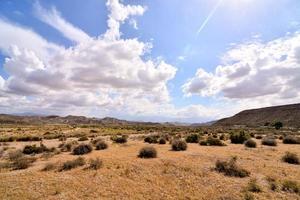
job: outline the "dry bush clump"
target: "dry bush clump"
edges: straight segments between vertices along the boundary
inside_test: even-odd
[[[108,148],[108,144],[106,142],[101,140],[102,141],[98,141],[95,145],[96,150],[103,150]]]
[[[251,148],[256,148],[257,144],[256,143],[253,139],[249,139],[244,143],[246,147]]]
[[[172,146],[172,150],[175,151],[185,151],[187,148],[187,143],[184,141],[179,139],[175,139],[174,141],[173,139],[171,146]]]
[[[98,137],[93,139],[92,138],[91,142],[94,146],[95,145],[99,142],[104,140],[100,137]]]
[[[300,194],[300,186],[298,182],[289,180],[285,180],[282,184],[282,191],[291,192],[297,193]]]
[[[36,146],[35,144],[33,145],[26,145],[23,150],[23,153],[26,154],[39,154],[44,152],[48,152],[51,151],[51,150],[47,148],[44,144],[41,143],[40,146]]]
[[[199,142],[200,145],[205,146],[226,146],[226,144],[220,140],[220,139],[209,136],[206,140],[203,140]]]
[[[300,144],[300,137],[292,136],[290,135],[283,138],[283,143],[286,144]]]
[[[299,165],[300,164],[300,160],[296,153],[286,152],[286,153],[282,158],[283,161],[288,163],[291,164],[295,164]]]
[[[43,139],[37,136],[18,136],[20,137],[16,137],[16,141],[20,142],[35,141],[40,141]]]
[[[156,158],[157,156],[157,152],[155,148],[151,146],[145,146],[147,147],[143,147],[139,152],[138,157],[143,158]]]
[[[74,155],[81,155],[89,153],[93,150],[93,147],[89,144],[80,144],[74,148],[72,152],[73,152]]]
[[[270,137],[266,137],[262,139],[262,145],[271,146],[277,146],[277,142],[275,138]]]
[[[85,165],[85,163],[86,163],[84,158],[82,157],[78,157],[78,158],[64,162],[60,169],[60,171],[64,171],[69,170]]]
[[[192,134],[187,135],[185,139],[186,142],[189,143],[198,143],[200,138],[200,135],[196,133],[192,133]]]
[[[238,132],[240,133],[231,133],[230,137],[231,143],[236,144],[242,144],[247,140],[251,138],[250,134],[247,133],[243,131]]]
[[[222,173],[227,176],[242,177],[240,178],[246,177],[250,175],[250,172],[245,169],[242,168],[237,165],[236,162],[237,159],[235,157],[227,161],[223,161],[217,160],[216,165],[215,163],[215,168],[218,172]]]
[[[103,164],[102,160],[101,160],[98,158],[94,159],[90,159],[89,162],[89,166],[86,168],[91,169],[97,170],[101,168]]]
[[[263,138],[262,135],[256,135],[255,138],[258,139],[262,139]]]
[[[128,136],[126,135],[113,135],[115,136],[111,136],[111,140],[116,143],[127,143]]]
[[[16,150],[8,152],[8,159],[10,162],[9,167],[13,168],[14,170],[25,169],[29,167],[32,163],[36,161],[36,158],[32,157],[25,156],[22,152],[21,150]]]
[[[266,178],[266,179],[269,185],[269,187],[272,191],[276,191],[278,188],[278,184],[275,178],[269,177]]]

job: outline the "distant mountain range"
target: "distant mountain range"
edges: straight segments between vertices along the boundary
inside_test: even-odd
[[[231,117],[226,118],[219,120],[213,125],[218,126],[228,126],[239,125],[254,126],[254,127],[258,126],[262,126],[268,123],[271,124],[277,121],[278,121],[282,122],[284,126],[293,127],[300,127],[300,104],[293,104],[289,105],[286,105],[269,107],[261,108],[257,109],[245,110]]]

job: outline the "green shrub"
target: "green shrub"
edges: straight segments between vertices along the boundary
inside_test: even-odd
[[[298,156],[297,155],[297,154],[289,152],[286,152],[286,153],[282,158],[283,161],[291,164],[300,164],[300,160]]]
[[[87,136],[83,136],[79,138],[78,141],[87,141],[88,139],[88,137]]]
[[[227,161],[223,161],[217,160],[215,168],[218,172],[222,173],[227,176],[242,177],[240,178],[246,177],[250,175],[250,172],[240,167],[236,164],[236,158],[232,158],[231,160]]]
[[[300,193],[300,186],[297,182],[288,180],[285,180],[282,184],[282,191],[290,192],[299,193]]]
[[[199,134],[193,133],[188,135],[187,135],[185,139],[186,142],[189,143],[198,143],[199,142],[199,138],[200,138]]]
[[[73,154],[76,155],[81,155],[89,153],[93,150],[92,146],[89,144],[80,144],[73,149]]]
[[[111,140],[116,143],[126,143],[127,141],[128,136],[126,135],[115,135],[111,137]]]
[[[98,158],[94,159],[90,159],[89,161],[89,165],[88,168],[91,169],[97,170],[101,168],[103,164],[102,160],[101,160]]]
[[[283,123],[278,121],[279,122],[275,122],[273,126],[274,126],[276,130],[278,130],[283,127]]]
[[[103,150],[108,148],[108,146],[106,142],[104,141],[99,141],[95,144],[96,150]]]
[[[211,137],[210,135],[206,140],[203,140],[199,142],[200,145],[205,146],[225,146],[227,145],[220,140],[221,139]]]
[[[244,143],[246,147],[252,148],[256,148],[257,144],[256,143],[253,139],[249,139]]]
[[[148,147],[143,147],[139,152],[138,157],[143,158],[156,158],[157,156],[157,152],[155,148],[151,146],[146,146]]]
[[[246,133],[243,131],[242,131],[238,133],[232,133],[230,136],[231,143],[236,144],[242,144],[247,140],[251,138],[251,136],[247,133]]]
[[[287,136],[283,138],[283,143],[286,144],[300,144],[300,138],[295,136],[290,136],[292,135],[288,136]]]
[[[251,192],[260,192],[262,191],[261,187],[257,184],[257,180],[255,179],[250,179],[250,181],[249,181],[247,186],[247,190]]]
[[[270,137],[266,137],[262,139],[262,145],[273,146],[277,146],[277,142],[276,139]]]
[[[187,143],[184,141],[179,139],[175,139],[174,141],[173,139],[171,146],[172,144],[172,150],[175,151],[185,151],[187,148]]]
[[[79,167],[85,165],[85,159],[83,157],[80,157],[76,158],[76,159],[64,162],[60,170],[61,171],[67,170],[71,170],[71,169]]]

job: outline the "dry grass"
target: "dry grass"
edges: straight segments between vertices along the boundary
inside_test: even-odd
[[[279,140],[277,147],[266,146],[254,139],[257,143],[257,148],[247,148],[242,144],[230,144],[230,140],[226,142],[227,146],[220,147],[216,146],[201,146],[197,144],[188,144],[187,151],[171,151],[171,145],[150,144],[159,152],[159,157],[152,159],[141,159],[137,157],[138,152],[146,144],[142,141],[132,140],[130,136],[127,143],[122,145],[111,142],[109,136],[105,138],[110,147],[104,151],[94,151],[83,156],[88,161],[97,158],[101,158],[101,168],[97,170],[84,170],[83,166],[71,170],[59,172],[55,170],[41,171],[49,163],[62,163],[76,159],[78,156],[73,155],[69,152],[65,152],[52,156],[46,161],[40,158],[27,169],[21,170],[0,169],[0,199],[102,199],[217,199],[242,199],[246,196],[256,199],[300,199],[299,194],[281,189],[284,180],[299,181],[300,177],[299,166],[286,164],[281,160],[286,151],[290,151],[300,155],[299,145],[283,144]],[[238,162],[239,166],[251,172],[250,177],[243,178],[229,177],[212,170],[217,160],[225,160],[233,156],[238,156]],[[263,192],[257,193],[250,192],[245,195],[244,190],[252,178],[256,178],[257,182]],[[39,144],[39,142],[10,142],[8,146],[21,149],[27,144]],[[44,140],[43,143],[49,148],[58,146],[61,142],[54,140]],[[273,192],[267,177],[272,177],[279,184]],[[3,156],[0,161],[6,161],[7,156]],[[89,161],[85,167],[89,167]]]

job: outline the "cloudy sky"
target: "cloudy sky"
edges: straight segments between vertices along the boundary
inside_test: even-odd
[[[87,0],[55,0],[51,1],[25,0],[20,1],[0,0],[0,113],[33,113],[37,114],[82,115],[98,117],[108,116],[131,120],[160,121],[202,122],[229,116],[245,109],[300,102],[300,0],[294,0],[167,0]]]

